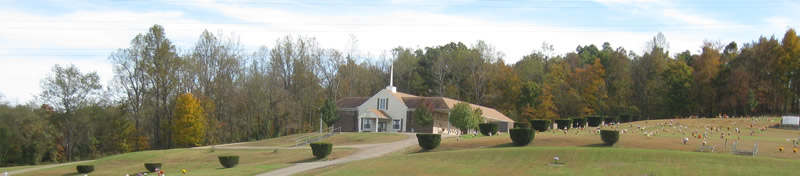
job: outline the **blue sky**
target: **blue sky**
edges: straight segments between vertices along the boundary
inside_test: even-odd
[[[168,37],[181,49],[189,50],[204,29],[237,37],[249,52],[261,46],[271,47],[280,36],[293,35],[315,37],[322,47],[350,51],[349,42],[351,34],[357,39],[356,52],[366,58],[376,58],[390,49],[399,46],[417,48],[440,45],[452,42],[463,42],[470,45],[482,39],[505,54],[506,63],[511,63],[540,48],[543,41],[553,45],[557,55],[572,51],[579,45],[600,45],[604,42],[641,54],[645,42],[662,31],[670,44],[671,54],[686,50],[697,52],[704,41],[748,43],[762,36],[776,36],[780,38],[788,28],[798,26],[800,2],[787,0],[675,0],[451,0],[446,1],[418,0],[332,1],[308,0],[231,0],[227,1],[205,0],[167,0],[19,1],[5,0],[0,2],[0,92],[4,97],[0,101],[22,104],[31,101],[39,91],[39,80],[43,79],[54,64],[76,64],[83,72],[97,71],[106,86],[114,74],[106,57],[116,49],[128,47],[131,39],[154,24],[164,25]]]

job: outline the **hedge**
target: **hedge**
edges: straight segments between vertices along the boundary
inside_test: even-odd
[[[619,118],[619,122],[622,123],[632,122],[632,120],[631,115],[620,115]]]
[[[483,123],[479,124],[479,129],[481,133],[482,134],[486,136],[491,136],[489,135],[497,134],[498,130],[498,124],[494,123]]]
[[[547,131],[548,128],[551,124],[550,120],[536,119],[530,121],[531,127],[533,129],[537,131],[542,132]]]
[[[583,126],[586,125],[586,118],[574,118],[570,119],[572,120],[573,127],[578,127],[578,128]]]
[[[564,129],[566,126],[567,128],[571,127],[572,123],[572,120],[570,119],[558,119],[554,121],[557,125],[558,129]]]
[[[226,168],[231,168],[238,164],[239,162],[239,156],[219,156],[219,162]]]
[[[326,157],[329,155],[330,155],[333,150],[333,144],[324,142],[315,142],[308,145],[311,145],[311,151],[316,157],[321,159]]]
[[[162,166],[162,163],[145,163],[144,165],[147,170],[151,172],[155,172],[156,170],[154,169],[159,168],[163,167]]]
[[[619,131],[613,130],[601,130],[601,138],[605,144],[610,146],[615,144],[619,139]]]
[[[425,150],[431,150],[439,146],[439,145],[441,141],[441,135],[439,134],[417,133],[419,134],[416,134],[418,141],[419,146],[423,148]]]
[[[530,128],[531,125],[529,124],[531,123],[519,122],[514,122],[514,128]]]
[[[524,146],[529,144],[533,141],[535,136],[535,132],[533,129],[521,128],[512,128],[514,129],[510,129],[510,137],[514,145],[519,146]]]
[[[644,120],[646,119],[641,119],[641,116],[635,115],[636,116],[632,116],[632,121],[639,121]]]
[[[94,165],[77,165],[76,170],[77,168],[78,173],[90,173],[94,171]]]
[[[603,120],[603,117],[599,116],[590,116],[586,118],[587,122],[588,122],[588,126],[593,127],[595,127],[600,126]]]
[[[618,122],[619,122],[617,118],[615,117],[609,117],[608,116],[604,117],[604,119],[605,123]]]
[[[333,144],[325,142],[315,142],[308,145],[311,145],[311,151],[314,155],[315,156],[320,159],[324,158],[331,154],[331,151],[333,151]]]

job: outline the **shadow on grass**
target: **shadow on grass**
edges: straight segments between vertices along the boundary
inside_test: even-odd
[[[422,149],[420,148],[419,150],[412,152],[408,153],[411,154],[426,153],[431,152],[435,152],[439,150],[434,149],[430,150]]]
[[[514,146],[513,142],[510,142],[508,143],[492,146],[487,147],[490,148],[495,148],[512,147],[520,147],[515,145]],[[533,142],[528,145],[526,146],[533,146]],[[522,147],[524,147],[523,145]]]
[[[580,147],[613,147],[608,145],[607,145],[603,143],[599,143],[595,144],[591,144],[582,146]]]
[[[325,161],[326,159],[327,158],[320,159],[315,157],[311,157],[311,158],[289,162],[289,163],[293,164],[302,163],[312,162],[319,161]]]

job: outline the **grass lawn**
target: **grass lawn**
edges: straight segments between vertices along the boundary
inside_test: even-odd
[[[348,132],[344,132],[319,141],[322,142],[328,142],[334,144],[334,146],[350,145],[369,144],[382,143],[398,141],[402,140],[407,138],[406,135],[398,133],[366,133]],[[284,147],[293,145],[296,142],[293,139],[304,136],[310,133],[304,133],[275,138],[267,139],[263,140],[232,145],[230,146],[282,146]]]
[[[310,171],[301,175],[645,175],[793,175],[797,173],[793,168],[800,164],[800,160],[793,160],[765,157],[751,157],[693,152],[601,147],[503,147],[497,148],[458,150],[435,152],[427,152],[396,155],[366,160]],[[551,166],[554,156],[560,157],[560,161],[567,164],[561,166]]]
[[[230,145],[231,146],[260,146],[281,147],[287,147],[295,144],[296,140],[294,139],[301,137],[309,135],[311,133],[298,133],[300,134],[295,134],[273,138],[266,139],[257,141],[241,143],[240,144]]]
[[[163,169],[170,175],[179,175],[181,169],[188,169],[187,174],[194,175],[252,175],[286,167],[293,163],[307,162],[316,161],[310,149],[290,149],[280,150],[276,153],[272,150],[230,150],[218,149],[214,152],[210,152],[210,149],[172,149],[170,150],[160,150],[137,152],[123,154],[106,157],[92,162],[81,164],[91,164],[95,165],[95,171],[89,175],[122,175],[129,174],[134,175],[141,172],[149,172],[144,168],[144,163],[155,162],[159,162],[163,163]],[[21,175],[84,175],[76,173],[76,165],[67,165],[64,166],[25,173]],[[217,158],[222,155],[239,155],[240,159],[239,164],[233,168],[224,169]],[[331,158],[340,158],[351,154],[357,150],[351,149],[334,149]]]
[[[32,166],[28,165],[30,166],[21,166],[5,167],[0,167],[0,173],[6,172],[10,172],[12,171],[24,169],[33,167],[37,167],[36,166]]]
[[[334,146],[367,144],[384,143],[393,142],[402,140],[407,139],[406,135],[399,133],[366,133],[348,132],[338,134],[322,140],[319,142],[328,142],[334,144]]]
[[[703,140],[692,136],[691,132],[695,130],[702,134],[705,130],[705,126],[722,127],[720,131],[713,130],[713,135],[710,128],[706,139],[707,145],[716,147],[714,153],[730,155],[733,141],[739,139],[738,148],[751,150],[757,141],[759,149],[757,157],[769,157],[795,159],[800,159],[800,152],[796,153],[792,152],[793,145],[791,140],[800,137],[800,131],[794,130],[775,129],[771,128],[763,132],[755,128],[769,126],[779,123],[779,119],[760,120],[756,121],[753,129],[749,129],[749,124],[753,123],[752,120],[740,119],[680,119],[673,121],[673,127],[668,126],[669,120],[651,120],[646,122],[642,121],[622,124],[616,129],[628,129],[629,133],[621,134],[620,140],[614,147],[624,148],[687,151],[694,151],[701,145]],[[580,132],[576,129],[570,129],[567,133],[550,131],[537,133],[533,142],[530,146],[545,147],[588,147],[601,145],[602,142],[599,135],[593,133],[588,128]],[[441,151],[511,146],[511,140],[507,133],[495,136],[483,136],[479,134],[476,138],[469,135],[463,135],[458,138],[453,137],[442,139],[440,146],[432,151]],[[648,139],[641,130],[635,131],[636,125],[646,127],[645,131],[660,131]],[[418,146],[413,146],[399,153],[415,153],[422,149]],[[678,123],[684,126],[689,126],[686,130],[677,131]],[[685,145],[681,142],[684,137],[690,138],[689,142]],[[740,128],[741,134],[735,134],[735,128]],[[726,133],[725,138],[720,138],[720,133]],[[783,152],[778,151],[778,147],[785,147]],[[751,131],[755,131],[754,136],[749,136]],[[729,131],[732,136],[726,136]],[[609,126],[602,129],[611,129]],[[724,140],[728,139],[727,146]],[[731,127],[730,131],[726,127]]]

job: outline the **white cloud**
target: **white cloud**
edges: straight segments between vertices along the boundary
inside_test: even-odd
[[[63,67],[73,63],[82,73],[97,72],[101,79],[101,84],[106,84],[113,76],[111,64],[106,62],[99,62],[87,60],[77,60],[53,58],[39,58],[35,59],[25,58],[4,58],[0,60],[0,82],[4,83],[0,85],[0,92],[5,95],[8,101],[15,104],[24,104],[34,99],[35,95],[37,95],[41,92],[40,85],[40,80],[45,78],[51,72],[51,68],[57,63]]]
[[[7,9],[1,9],[0,15],[7,19],[17,19],[17,21],[2,21],[4,28],[0,29],[0,68],[0,90],[11,103],[26,103],[33,100],[35,94],[40,92],[39,83],[50,71],[53,65],[57,64],[64,65],[74,64],[84,73],[95,71],[101,78],[101,84],[105,85],[113,78],[112,65],[105,59],[117,48],[127,48],[131,39],[140,33],[145,33],[154,23],[130,23],[134,21],[149,22],[170,24],[175,23],[190,23],[194,21],[182,19],[183,13],[174,11],[140,13],[130,12],[95,11],[81,11],[55,16],[48,16],[33,14]],[[188,33],[182,32],[170,33],[168,27],[168,37],[182,41],[186,38],[197,38],[202,28],[193,26],[196,30]]]
[[[338,15],[310,15],[270,8],[247,7],[225,4],[200,4],[205,8],[215,11],[235,19],[255,23],[266,23],[271,25],[250,28],[259,28],[263,31],[236,31],[243,37],[242,42],[248,45],[272,45],[272,42],[264,43],[264,38],[273,40],[286,35],[304,35],[316,37],[323,47],[334,48],[343,50],[349,35],[354,34],[359,41],[360,50],[371,52],[375,54],[399,46],[416,48],[421,47],[441,45],[451,42],[463,42],[468,45],[478,40],[484,40],[495,46],[506,54],[507,63],[512,63],[535,49],[539,49],[542,41],[547,41],[555,46],[556,53],[563,53],[573,51],[576,45],[600,44],[610,40],[615,47],[621,45],[627,48],[636,48],[654,34],[611,31],[606,29],[598,29],[582,27],[561,27],[529,22],[499,22],[467,17],[420,11],[390,11],[385,13],[366,16]],[[281,18],[253,18],[253,14],[266,17],[274,17],[279,16]],[[280,32],[264,32],[273,30]]]
[[[0,8],[0,15],[5,19],[23,19],[23,21],[0,21],[0,48],[53,48],[104,49],[127,48],[131,39],[140,33],[144,33],[154,24],[164,25],[168,37],[181,49],[190,49],[204,29],[236,34],[247,49],[253,50],[262,45],[272,47],[276,39],[288,35],[302,35],[316,38],[323,47],[345,51],[350,34],[357,36],[359,49],[363,53],[370,53],[374,56],[398,46],[417,48],[442,45],[451,42],[462,42],[471,46],[476,40],[484,40],[506,54],[506,63],[512,63],[534,50],[539,49],[543,40],[554,45],[556,55],[573,51],[577,45],[601,44],[608,41],[615,47],[623,47],[630,51],[640,52],[644,43],[656,35],[654,31],[627,32],[622,29],[613,29],[594,26],[560,26],[537,22],[535,18],[516,21],[505,19],[488,19],[437,12],[436,8],[386,8],[389,10],[361,14],[357,12],[337,14],[322,11],[312,13],[289,10],[280,6],[239,5],[231,3],[177,3],[172,5],[191,6],[192,11],[204,11],[202,15],[224,15],[218,19],[234,19],[223,24],[218,21],[209,21],[192,13],[179,10],[151,10],[147,12],[90,10],[78,11],[52,16],[36,14],[21,10]],[[85,72],[97,70],[105,84],[113,76],[110,63],[105,59],[114,50],[82,51],[56,51],[40,55],[58,53],[99,55],[95,57],[15,57],[20,51],[0,49],[0,81],[4,82],[0,87],[0,91],[9,99],[25,102],[39,92],[39,82],[54,64],[66,64],[73,63]],[[597,0],[610,8],[666,24],[689,24],[711,29],[720,26],[734,26],[734,24],[678,8],[656,8],[661,7],[673,7],[670,2],[659,0]],[[688,49],[694,52],[707,36],[721,36],[710,31],[664,31],[671,46],[671,54]],[[779,18],[766,19],[776,25],[792,24],[792,21]],[[407,4],[440,3],[410,0],[397,0],[392,3]],[[751,39],[758,36],[746,36]]]

